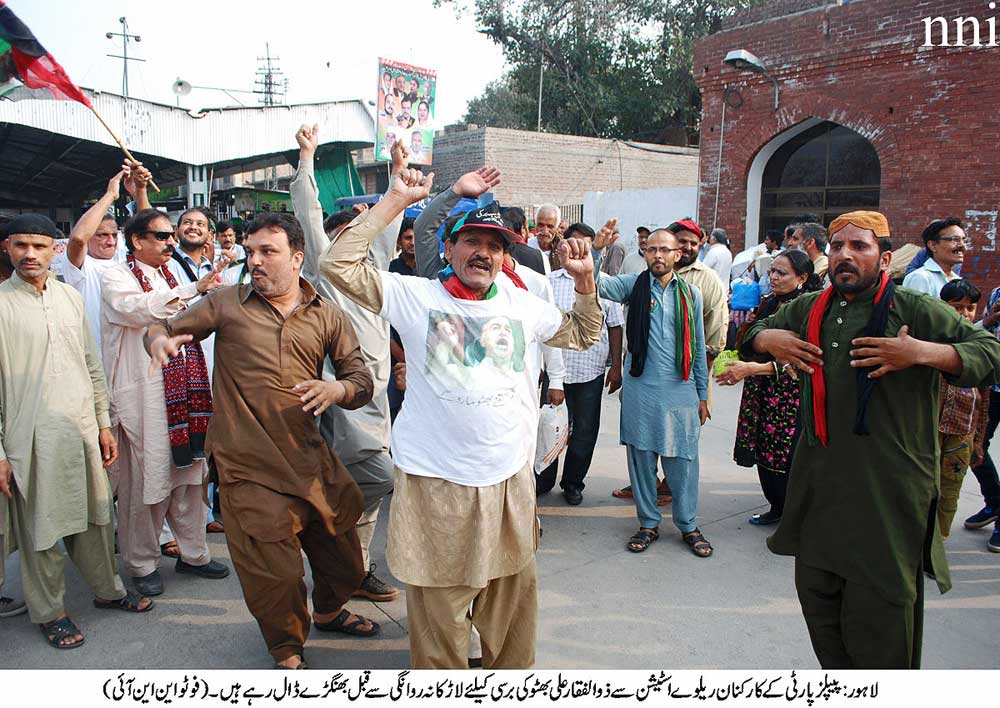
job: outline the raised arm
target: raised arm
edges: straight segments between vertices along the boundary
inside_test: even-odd
[[[599,340],[603,321],[603,312],[596,294],[593,271],[594,265],[589,243],[582,239],[569,238],[560,243],[560,254],[562,266],[574,280],[576,298],[572,311],[562,314],[562,320],[557,330],[543,343],[549,346],[580,351],[586,350]]]
[[[139,162],[135,162],[127,159],[124,164],[128,171],[127,171],[124,185],[128,193],[132,196],[138,211],[152,208],[152,205],[148,198],[147,187],[148,183],[152,180],[152,173]]]
[[[82,216],[72,229],[66,249],[67,260],[77,269],[83,269],[88,243],[113,205],[120,195],[121,182],[128,172],[128,168],[124,166],[121,170],[109,180],[106,191],[98,201],[89,209]]]
[[[297,169],[290,186],[293,211],[299,219],[305,234],[305,258],[303,271],[307,279],[315,283],[320,276],[319,261],[330,242],[323,227],[323,218],[314,171],[315,154],[318,147],[318,123],[310,127],[306,125],[301,126],[295,137],[300,149]],[[373,243],[370,254],[376,269],[385,270],[392,259],[401,215],[386,225],[381,234]],[[406,167],[407,148],[399,141],[393,148],[392,175]]]
[[[427,278],[434,278],[445,265],[439,250],[438,230],[449,214],[462,198],[475,199],[501,183],[501,172],[495,168],[484,167],[464,175],[449,188],[438,194],[425,208],[417,218],[414,225],[414,240],[416,267],[416,275]]]
[[[433,184],[433,173],[425,176],[418,170],[404,169],[393,177],[389,191],[381,201],[351,222],[325,252],[320,260],[321,272],[335,287],[361,306],[375,313],[381,312],[383,300],[381,275],[367,260],[372,241],[409,205],[427,197]]]

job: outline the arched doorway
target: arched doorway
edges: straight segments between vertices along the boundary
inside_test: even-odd
[[[804,214],[813,214],[826,226],[839,214],[862,209],[877,209],[880,200],[881,166],[876,150],[868,140],[853,130],[829,121],[823,121],[795,134],[776,148],[764,167],[760,182],[759,233],[761,237],[769,229],[784,229],[790,222]]]

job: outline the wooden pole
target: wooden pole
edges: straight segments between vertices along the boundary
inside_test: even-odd
[[[139,162],[129,151],[122,140],[117,135],[97,111],[92,105],[90,109],[99,121],[113,138],[128,159],[134,162]],[[156,192],[161,191],[154,181],[150,178],[149,183]]]

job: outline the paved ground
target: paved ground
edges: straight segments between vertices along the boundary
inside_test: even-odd
[[[632,506],[611,498],[610,491],[627,479],[623,451],[617,444],[618,401],[606,397],[603,430],[582,507],[568,507],[557,492],[539,500],[545,534],[538,554],[540,601],[537,666],[541,668],[817,668],[794,593],[791,559],[771,555],[763,544],[768,531],[747,525],[748,515],[765,507],[754,471],[734,466],[731,457],[740,390],[716,390],[716,418],[707,425],[702,438],[700,526],[717,550],[707,561],[692,556],[677,533],[668,531],[642,555],[627,553],[623,544],[637,527]],[[88,590],[72,567],[68,574],[67,607],[87,636],[86,646],[66,653],[50,649],[26,615],[0,622],[0,666],[7,668],[266,668],[271,665],[256,626],[245,607],[235,574],[219,582],[178,575],[164,562],[165,591],[151,614],[131,615],[94,610]],[[980,508],[978,488],[970,473],[964,487],[956,529],[947,543],[955,590],[941,597],[929,582],[924,647],[925,668],[1000,668],[996,639],[1000,634],[1000,555],[986,551],[987,530],[972,532],[960,528],[960,520]],[[407,668],[406,605],[402,599],[385,605],[355,600],[349,607],[383,623],[382,635],[370,640],[327,635],[314,630],[306,649],[313,668]],[[384,560],[384,527],[372,545],[380,575],[389,576]],[[6,594],[20,594],[16,556],[8,564]],[[213,556],[226,562],[229,555],[222,535],[210,537]]]

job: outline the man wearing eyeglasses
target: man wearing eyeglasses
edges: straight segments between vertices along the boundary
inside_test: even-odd
[[[903,281],[903,286],[938,298],[942,288],[946,283],[961,277],[956,271],[956,266],[961,266],[964,260],[964,255],[969,243],[962,227],[962,222],[958,217],[951,216],[933,221],[923,230],[922,238],[930,256],[921,267],[909,273]]]
[[[125,263],[109,267],[103,275],[101,321],[103,356],[112,400],[111,411],[112,429],[119,443],[120,461],[111,478],[119,499],[119,538],[123,561],[137,591],[148,596],[162,594],[164,585],[156,567],[160,556],[159,533],[167,519],[181,553],[174,570],[209,578],[224,578],[230,571],[225,565],[211,560],[207,544],[201,488],[207,469],[204,451],[205,434],[212,407],[210,380],[201,348],[193,344],[151,377],[147,372],[151,360],[143,346],[143,330],[184,310],[198,296],[219,287],[221,264],[191,283],[180,284],[168,267],[178,242],[169,219],[160,212],[152,209],[140,211],[123,227],[128,255]]]

